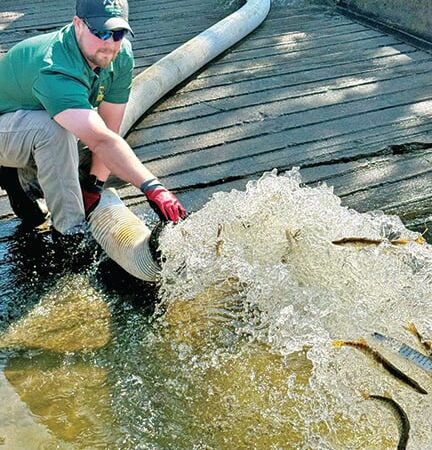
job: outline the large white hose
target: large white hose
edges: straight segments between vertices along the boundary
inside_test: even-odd
[[[153,258],[149,245],[150,231],[146,225],[134,214],[125,206],[113,187],[105,190],[98,206],[91,215],[89,220],[91,231],[94,237],[110,258],[117,262],[124,269],[133,276],[146,281],[155,281],[160,268]]]
[[[246,36],[262,23],[270,10],[271,0],[248,0],[243,7],[195,37],[172,52],[134,78],[130,97],[120,132],[123,137],[138,119],[157,101],[176,86],[224,51]],[[146,281],[156,281],[159,273],[159,267],[152,259],[149,247],[150,232],[146,225],[131,212],[122,202],[114,190],[110,189],[103,192],[101,201],[90,217],[90,229],[95,239],[113,260],[133,276]]]
[[[136,121],[156,102],[176,86],[223,52],[246,36],[261,24],[269,13],[272,0],[248,0],[244,6],[176,49],[134,78],[130,99],[126,109],[125,116],[121,127],[120,134],[125,135]]]

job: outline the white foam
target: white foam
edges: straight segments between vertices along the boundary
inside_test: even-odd
[[[274,172],[265,174],[260,180],[248,183],[246,190],[215,194],[203,208],[176,226],[167,228],[161,239],[161,249],[166,259],[162,272],[162,301],[169,302],[179,299],[193,299],[205,290],[215,286],[228,279],[242,291],[246,323],[242,324],[241,332],[270,346],[271,351],[286,355],[305,349],[315,368],[310,382],[317,415],[337,428],[333,421],[338,412],[354,419],[365,413],[365,402],[359,401],[362,390],[378,394],[388,392],[403,404],[413,421],[412,448],[424,448],[431,443],[428,434],[421,431],[427,429],[432,407],[428,396],[421,396],[396,380],[371,359],[352,348],[334,349],[331,344],[333,339],[354,339],[370,336],[371,332],[379,331],[416,346],[415,339],[403,328],[412,320],[427,337],[432,335],[431,307],[432,295],[432,246],[414,242],[420,235],[406,229],[398,217],[379,213],[359,213],[341,205],[341,201],[329,186],[307,187],[302,184],[298,170],[279,176]],[[431,381],[406,361],[396,360],[397,364],[427,389],[432,390]],[[346,237],[358,237],[383,241],[378,245],[356,246],[339,246],[331,242]],[[407,245],[394,245],[389,242],[396,237],[410,241]],[[358,420],[359,431],[366,425]],[[394,435],[394,429],[386,432]]]

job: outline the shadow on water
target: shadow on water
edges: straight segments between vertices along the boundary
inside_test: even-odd
[[[9,324],[17,320],[27,313],[39,301],[41,296],[67,274],[84,273],[109,295],[115,295],[125,302],[135,306],[151,315],[157,296],[157,286],[153,283],[146,283],[131,276],[113,261],[103,255],[96,243],[92,242],[94,246],[94,252],[81,254],[77,253],[76,258],[66,258],[61,249],[54,244],[50,234],[38,234],[21,226],[19,220],[13,219],[0,222],[0,254],[2,258],[0,289],[0,330],[4,330]]]
[[[158,291],[158,287],[156,283],[151,283],[142,281],[125,272],[119,265],[109,258],[105,258],[98,264],[98,268],[96,276],[97,280],[102,284],[105,291],[110,294],[114,294],[131,305],[140,309],[144,312],[149,315],[153,314],[155,304],[157,300]]]
[[[42,293],[58,274],[59,268],[54,266],[52,243],[48,237],[30,232],[22,228],[19,220],[7,220],[0,223],[0,248],[3,264],[1,265],[0,326],[2,330],[12,321],[17,319],[36,303]]]
[[[65,260],[49,235],[36,234],[24,229],[16,219],[0,221],[1,286],[0,303],[0,394],[10,405],[8,412],[0,415],[0,441],[16,450],[28,448],[29,442],[42,445],[64,445],[68,442],[80,449],[79,441],[93,448],[106,448],[119,439],[111,404],[114,387],[121,379],[129,356],[134,357],[133,347],[139,352],[142,337],[146,334],[157,296],[157,286],[131,277],[112,261],[96,252],[97,258],[71,261]],[[140,361],[139,354],[135,354],[136,361]]]

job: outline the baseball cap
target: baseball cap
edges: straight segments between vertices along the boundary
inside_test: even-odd
[[[76,14],[80,19],[85,19],[91,28],[100,31],[106,30],[125,29],[129,31],[133,36],[133,32],[128,22],[128,5],[127,0],[76,0]]]

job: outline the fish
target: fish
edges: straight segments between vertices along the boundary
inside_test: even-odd
[[[379,239],[372,239],[361,237],[347,237],[336,240],[332,240],[332,244],[340,246],[351,245],[367,246],[372,245],[376,245],[376,246],[386,241]]]
[[[300,229],[294,230],[287,228],[285,231],[285,235],[288,245],[288,249],[292,249],[297,243],[299,237],[301,233],[301,231]]]
[[[293,230],[286,228],[285,231],[286,246],[286,250],[282,256],[281,259],[281,263],[283,264],[287,264],[289,260],[289,254],[296,248],[298,243],[298,239],[301,233],[301,229]]]
[[[419,393],[425,395],[429,393],[414,380],[399,369],[393,364],[384,357],[376,350],[369,345],[365,339],[362,338],[357,340],[352,341],[340,340],[336,340],[332,343],[334,347],[350,346],[358,349],[369,355],[377,362],[383,366],[388,372],[401,381],[411,387]]]
[[[224,244],[224,242],[222,238],[221,240],[222,229],[223,231],[223,226],[222,224],[218,224],[217,234],[217,238],[215,247],[215,251],[216,257],[220,257],[221,256]]]
[[[395,414],[398,419],[399,436],[399,440],[397,450],[406,450],[409,438],[410,428],[410,424],[408,416],[401,406],[393,399],[386,395],[364,394],[365,399],[369,399],[376,400],[383,402],[390,407],[390,408]]]
[[[402,239],[403,238],[388,240],[390,239],[374,239],[362,237],[347,237],[332,241],[332,244],[340,246],[347,246],[351,245],[358,246],[369,246],[373,245],[377,246],[383,243],[389,243],[396,246],[399,245],[406,245],[412,242],[422,245],[425,243],[425,239],[421,235],[414,240]]]
[[[218,224],[217,234],[217,238],[219,239],[221,235],[223,229],[223,225],[222,224]]]
[[[406,329],[412,333],[417,339],[429,356],[432,356],[432,341],[428,340],[425,340],[418,330],[413,322],[409,322],[406,327]]]

